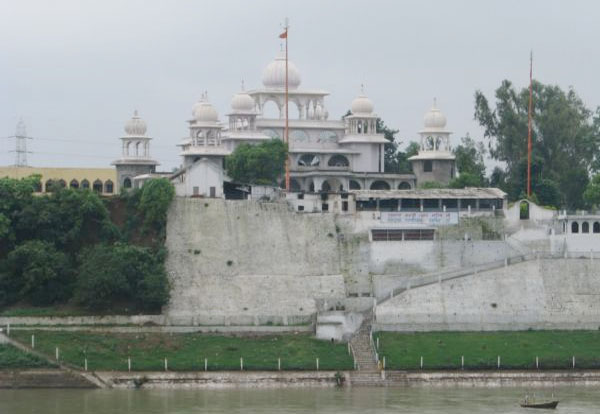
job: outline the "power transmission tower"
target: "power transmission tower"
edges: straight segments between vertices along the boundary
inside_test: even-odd
[[[33,138],[28,136],[27,137],[26,126],[22,119],[17,123],[15,135],[9,138],[15,138],[15,142],[16,146],[14,151],[16,155],[15,166],[20,167],[28,167],[27,158],[27,154],[32,152],[27,151],[27,140]]]

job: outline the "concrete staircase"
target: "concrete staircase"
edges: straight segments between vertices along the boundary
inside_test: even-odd
[[[355,365],[355,369],[350,376],[350,385],[369,386],[381,386],[385,385],[382,374],[376,361],[376,356],[371,337],[372,313],[370,312],[365,314],[363,321],[359,329],[351,339],[350,344],[354,355]]]

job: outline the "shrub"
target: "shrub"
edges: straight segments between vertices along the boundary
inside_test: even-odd
[[[80,257],[79,275],[76,286],[75,297],[77,302],[88,308],[98,310],[105,310],[115,303],[121,301],[132,301],[138,309],[157,310],[168,301],[169,294],[168,283],[163,263],[164,259],[164,252],[157,254],[150,249],[116,242],[114,245],[98,244],[81,252]]]
[[[34,305],[39,306],[48,305],[69,298],[72,292],[73,274],[67,255],[57,250],[52,243],[38,240],[31,240],[20,245],[7,256],[7,276],[8,288],[18,293],[18,296],[13,296],[13,300],[22,298],[27,299]]]

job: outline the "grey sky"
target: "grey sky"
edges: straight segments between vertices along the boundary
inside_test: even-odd
[[[151,151],[165,171],[180,164],[175,145],[187,133],[185,121],[191,117],[191,108],[205,89],[224,122],[232,94],[239,90],[242,77],[248,89],[261,86],[261,72],[278,52],[280,25],[286,15],[290,18],[290,56],[302,74],[302,87],[325,89],[331,93],[326,102],[332,119],[342,117],[364,82],[367,95],[374,101],[376,111],[390,127],[399,129],[403,144],[415,139],[434,96],[447,116],[455,145],[467,131],[475,138],[481,138],[481,130],[473,120],[473,93],[479,88],[490,97],[503,78],[522,86],[527,86],[529,49],[534,50],[534,77],[542,82],[574,87],[589,108],[600,105],[599,76],[600,3],[593,1],[311,1],[149,1],[103,0],[94,1],[0,0],[0,136],[13,135],[18,118],[23,117],[34,140],[30,144],[29,163],[36,166],[108,166],[119,154],[123,124],[137,107],[148,126],[148,134],[154,138]],[[0,165],[14,164],[14,141],[0,137]]]

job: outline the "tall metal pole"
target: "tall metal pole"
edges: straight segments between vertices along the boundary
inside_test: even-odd
[[[286,17],[285,28],[285,142],[288,147],[288,154],[286,154],[285,165],[285,188],[287,192],[290,192],[290,176],[289,153],[289,116],[288,77],[288,31],[289,27],[288,20]]]
[[[532,51],[530,54],[530,73],[529,96],[528,119],[528,147],[527,170],[527,196],[530,197],[531,195],[531,172],[532,150],[532,138],[531,134],[532,120]]]

